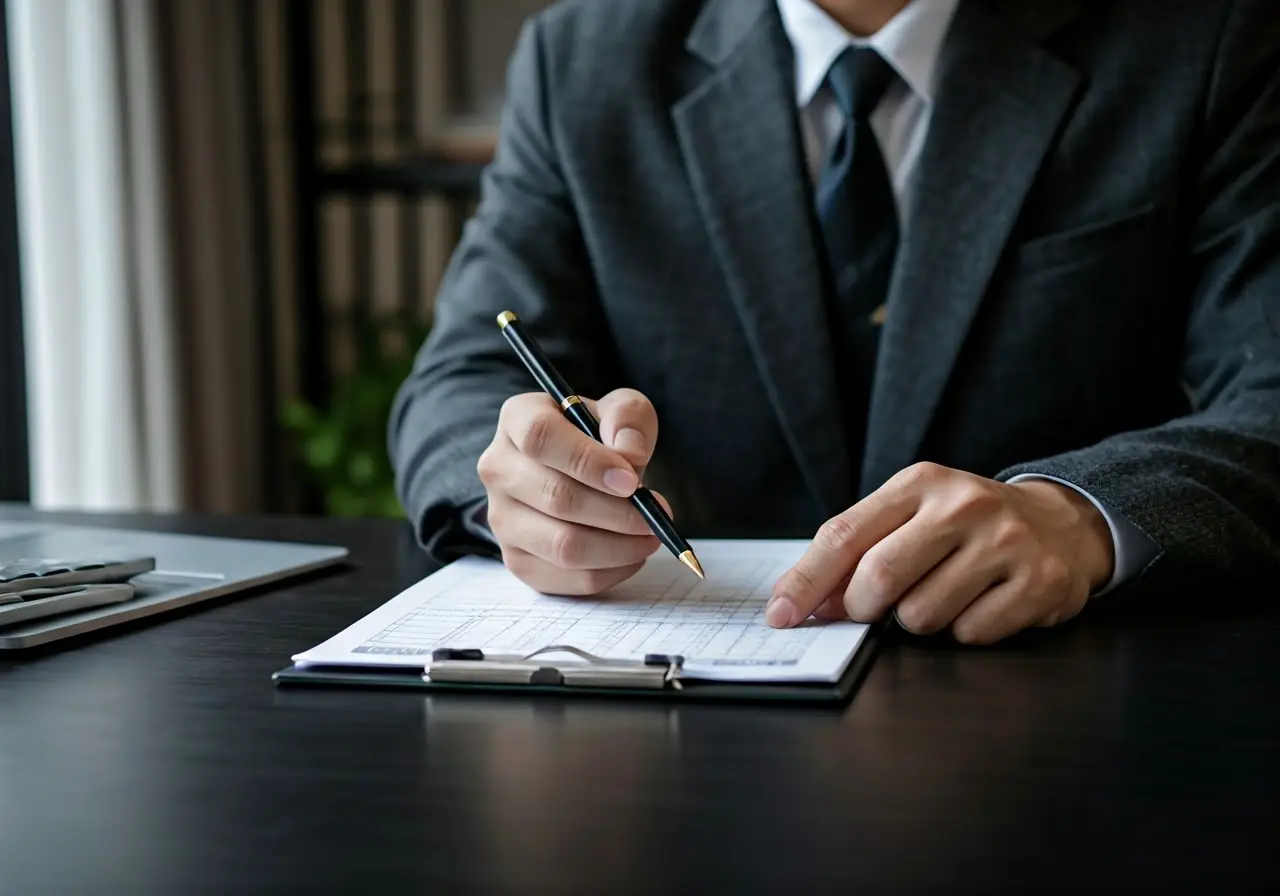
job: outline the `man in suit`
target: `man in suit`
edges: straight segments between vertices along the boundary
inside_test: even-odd
[[[804,559],[779,579],[766,615],[772,625],[793,626],[812,616],[870,621],[893,611],[904,628],[982,644],[1073,617],[1091,600],[1148,586],[1243,582],[1280,564],[1280,18],[1270,0],[1039,0],[567,0],[529,21],[513,56],[499,151],[439,294],[434,329],[398,399],[389,433],[403,501],[426,547],[439,558],[489,548],[534,588],[591,594],[628,578],[658,545],[625,499],[640,479],[661,493],[686,536],[759,534],[813,537]],[[511,308],[602,418],[603,445],[584,438],[534,385],[494,323]]]

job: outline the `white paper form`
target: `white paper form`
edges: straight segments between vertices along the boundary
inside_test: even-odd
[[[552,645],[567,645],[612,660],[641,660],[649,652],[684,656],[684,676],[718,680],[834,682],[838,680],[862,642],[868,626],[849,622],[822,623],[814,620],[794,629],[778,630],[764,622],[764,610],[775,581],[803,552],[808,542],[795,540],[704,540],[691,542],[708,577],[701,581],[665,550],[653,555],[632,579],[595,598],[544,595],[520,583],[499,561],[474,557],[458,560],[412,586],[326,642],[293,657],[297,664],[426,667],[436,648],[479,649],[488,654],[527,654]],[[572,661],[568,654],[555,654],[555,661]]]

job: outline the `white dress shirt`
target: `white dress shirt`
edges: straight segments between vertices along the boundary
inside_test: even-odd
[[[899,74],[869,119],[878,140],[892,181],[901,220],[906,219],[912,174],[927,133],[934,95],[937,59],[959,0],[909,0],[905,7],[872,37],[853,36],[812,0],[776,0],[781,19],[794,51],[796,98],[809,173],[816,184],[831,148],[845,125],[843,116],[824,81],[831,64],[850,45],[870,46],[876,50]],[[1139,573],[1158,552],[1148,537],[1122,516],[1111,512],[1081,487],[1054,477],[1028,474],[1010,479],[1010,483],[1032,478],[1047,479],[1075,489],[1089,499],[1105,517],[1112,536],[1115,558],[1112,579],[1098,594],[1104,593]]]
[[[934,92],[934,77],[939,51],[959,0],[914,0],[872,37],[860,38],[851,35],[812,0],[777,0],[781,18],[794,49],[796,98],[810,173],[816,184],[829,152],[844,127],[843,116],[824,80],[831,65],[849,45],[872,46],[899,74],[870,117],[870,124],[877,137],[890,174],[902,218],[912,173],[926,135]]]

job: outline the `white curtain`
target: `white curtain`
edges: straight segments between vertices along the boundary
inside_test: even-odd
[[[32,504],[44,508],[172,510],[182,506],[183,462],[170,245],[158,60],[151,0],[8,0],[29,406]]]

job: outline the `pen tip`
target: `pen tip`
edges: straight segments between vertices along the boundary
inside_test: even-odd
[[[705,574],[698,560],[691,550],[682,552],[679,556],[680,561],[693,571],[701,579],[705,579]]]

